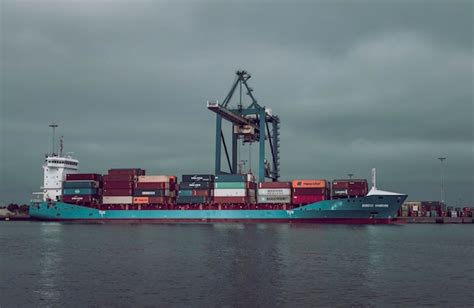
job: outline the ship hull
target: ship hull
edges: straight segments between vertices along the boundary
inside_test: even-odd
[[[253,209],[211,210],[188,209],[164,210],[103,210],[60,202],[45,202],[33,203],[30,208],[30,216],[39,220],[56,221],[103,222],[167,223],[197,222],[201,223],[214,222],[267,222],[290,223],[347,223],[370,224],[381,224],[390,223],[396,215],[397,211],[407,196],[403,195],[391,196],[373,195],[360,198],[332,200],[326,200],[287,210],[279,209]]]

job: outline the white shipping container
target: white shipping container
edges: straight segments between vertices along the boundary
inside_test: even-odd
[[[291,196],[258,196],[257,203],[261,204],[262,203],[278,204],[285,203],[291,203]]]
[[[146,176],[139,176],[138,178],[138,182],[169,182],[170,180],[170,176],[164,175],[150,175]]]
[[[103,204],[132,204],[133,202],[133,196],[103,196]]]
[[[418,211],[419,210],[418,205],[412,205],[412,211]]]
[[[291,194],[291,189],[289,188],[280,188],[276,189],[258,189],[258,195],[261,196],[290,196]]]
[[[214,192],[214,196],[217,197],[243,197],[247,196],[247,190],[245,189],[215,189]]]

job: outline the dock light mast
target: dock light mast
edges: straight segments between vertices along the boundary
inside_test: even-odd
[[[445,198],[444,178],[444,161],[448,158],[444,157],[439,157],[438,159],[440,162],[440,173],[441,193],[440,198],[441,198],[440,202],[444,204],[446,203]]]
[[[280,148],[279,128],[280,121],[278,116],[272,114],[271,110],[259,105],[253,94],[253,89],[249,86],[247,82],[252,76],[244,70],[240,70],[236,72],[236,78],[228,94],[222,103],[214,102],[207,102],[207,108],[216,113],[216,131],[215,174],[237,174],[238,170],[238,140],[251,144],[254,142],[259,142],[259,165],[258,180],[263,182],[267,176],[273,181],[277,181],[280,176],[279,146]],[[232,123],[232,133],[231,156],[229,156],[228,148],[226,143],[222,129],[222,120],[226,120]],[[236,108],[230,108],[229,104],[237,88],[239,89],[239,101]],[[223,172],[221,164],[221,160],[222,146],[223,146],[227,161],[229,172]],[[265,153],[266,140],[268,140],[271,157],[271,169],[266,162]],[[246,89],[246,95],[250,97],[251,102],[249,106],[245,107],[242,100],[243,89]]]

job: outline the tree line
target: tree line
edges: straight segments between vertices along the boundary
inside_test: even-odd
[[[6,206],[6,207],[8,211],[15,213],[23,213],[27,214],[29,211],[29,205],[25,204],[21,205],[19,205],[15,203],[12,203]]]

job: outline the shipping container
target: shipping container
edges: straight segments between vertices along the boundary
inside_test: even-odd
[[[100,186],[98,181],[67,181],[63,182],[63,188],[99,188]]]
[[[259,184],[258,182],[258,187],[261,188],[292,188],[292,183],[290,182],[260,182]]]
[[[253,182],[217,182],[213,184],[215,188],[223,189],[238,188],[257,189],[257,183]]]
[[[282,203],[287,204],[291,203],[292,199],[291,196],[263,196],[259,195],[257,199],[257,203],[270,203],[277,204]]]
[[[103,176],[103,180],[104,182],[123,181],[127,181],[132,182],[135,180],[136,176],[132,175],[120,174],[116,175],[105,175]]]
[[[293,180],[292,183],[292,187],[295,188],[325,188],[328,186],[326,180],[320,179],[322,180]]]
[[[133,189],[134,185],[134,182],[128,181],[105,181],[107,182],[103,182],[103,188],[106,189]]]
[[[151,190],[136,189],[133,193],[134,196],[137,197],[143,196],[144,197],[159,197],[170,196],[170,191],[168,190]]]
[[[249,190],[245,189],[215,189],[214,192],[214,196],[217,197],[244,197],[249,195]]]
[[[261,196],[291,196],[291,189],[289,188],[261,188],[259,189],[258,190],[258,195]]]
[[[171,184],[167,182],[137,182],[133,185],[137,189],[168,189],[172,190],[172,184]]]
[[[253,197],[214,197],[214,203],[221,204],[225,203],[226,204],[255,204],[256,202],[255,198]]]
[[[214,182],[215,177],[211,174],[197,174],[193,175],[190,174],[186,175],[182,175],[182,182]]]
[[[149,198],[147,197],[134,197],[133,200],[133,204],[148,204],[149,202]]]
[[[216,182],[213,186],[217,189],[243,189],[247,188],[247,182]]]
[[[294,189],[293,190],[293,194],[296,195],[326,195],[328,192],[327,188],[296,188]]]
[[[332,191],[332,195],[335,196],[347,196],[348,192],[348,189],[334,189],[333,187]]]
[[[212,202],[210,197],[196,196],[178,196],[177,200],[177,204],[203,204]]]
[[[180,190],[178,194],[180,196],[199,196],[212,197],[213,195],[213,190],[195,189],[193,190]]]
[[[193,194],[193,196],[201,196],[212,197],[214,194],[214,190],[208,190],[200,189],[198,190],[192,190]]]
[[[363,189],[357,188],[359,189],[349,189],[347,194],[349,195],[347,196],[365,196],[368,192],[366,188],[361,188]]]
[[[66,203],[90,203],[95,202],[99,200],[99,196],[85,195],[65,195],[63,196],[62,197],[62,201]]]
[[[342,189],[361,188],[368,188],[368,185],[367,180],[363,179],[356,179],[348,180],[350,179],[343,180],[345,179],[342,179],[338,180],[334,180],[332,183],[332,188],[335,189]]]
[[[138,178],[138,182],[146,183],[149,182],[164,182],[168,183],[171,181],[175,181],[172,179],[176,178],[171,176],[165,175],[149,175],[147,176],[139,176]]]
[[[172,197],[148,197],[149,203],[152,204],[172,204],[176,203],[176,198]]]
[[[68,189],[63,189],[63,195],[94,195],[98,194],[98,190],[94,188],[70,188]]]
[[[133,196],[133,190],[129,189],[104,189],[103,191],[103,195],[106,196]]]
[[[102,201],[103,204],[132,204],[133,202],[133,197],[131,196],[103,196]]]
[[[181,182],[179,185],[180,189],[186,190],[193,189],[206,189],[206,190],[214,187],[214,183],[210,182]]]
[[[102,179],[102,175],[93,173],[76,173],[74,174],[67,174],[66,176],[66,180],[69,181],[101,181]]]
[[[317,202],[322,201],[327,199],[326,196],[322,195],[311,196],[307,195],[294,195],[292,199],[292,203],[295,204],[305,204]]]
[[[232,174],[220,174],[215,176],[215,182],[246,182],[249,180],[249,176],[248,175]]]
[[[193,196],[193,190],[179,190],[178,192],[178,196],[186,197],[189,196]]]
[[[141,176],[145,175],[146,172],[140,168],[122,168],[120,169],[109,169],[108,172],[109,175],[124,175]]]

